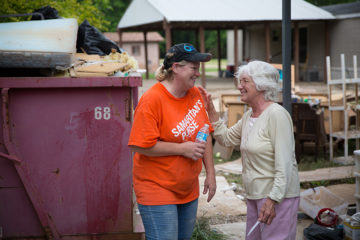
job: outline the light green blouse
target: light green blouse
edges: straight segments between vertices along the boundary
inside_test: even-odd
[[[263,111],[252,126],[249,125],[249,119],[252,113],[251,109],[245,113],[242,119],[238,121],[235,125],[228,129],[223,121],[219,121],[212,123],[214,130],[214,137],[219,143],[225,146],[233,146],[240,145],[243,168],[242,178],[248,199],[260,199],[268,197],[280,203],[285,198],[296,197],[300,195],[300,188],[297,165],[296,161],[292,119],[287,111],[277,103],[273,103]]]

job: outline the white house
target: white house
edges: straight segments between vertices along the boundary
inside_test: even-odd
[[[331,56],[332,61],[332,65],[339,66],[331,69],[335,70],[340,69],[340,54],[345,53],[346,62],[351,63],[353,54],[360,57],[360,2],[340,4],[326,6],[320,7],[334,16],[334,18],[327,21],[310,21],[298,22],[299,34],[299,81],[325,81],[324,71],[325,65],[325,56]],[[260,25],[253,25],[244,29],[245,33],[243,38],[243,30],[239,30],[238,51],[238,59],[245,60],[249,58],[263,60],[266,58],[264,48],[265,37],[264,34],[264,27]],[[282,63],[281,35],[282,29],[281,23],[271,23],[270,39],[271,41],[271,54],[270,61],[274,63]],[[229,64],[233,64],[234,54],[233,47],[234,40],[233,35],[233,31],[228,31],[227,48],[227,56]],[[323,47],[328,44],[328,53]],[[294,26],[296,21],[293,21],[293,34],[294,32]],[[333,72],[333,74],[339,74],[339,72]]]
[[[124,32],[122,35],[122,42],[121,46],[127,53],[135,58],[138,62],[140,68],[145,70],[145,53],[144,36],[142,32]],[[159,42],[164,41],[164,38],[157,32],[147,32],[148,60],[148,64],[149,72],[154,72],[159,66],[160,57]],[[115,42],[120,46],[119,39],[119,34],[116,32],[108,32],[103,35]]]

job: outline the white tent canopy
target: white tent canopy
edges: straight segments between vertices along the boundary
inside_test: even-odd
[[[164,19],[169,23],[174,22],[248,22],[271,21],[282,21],[282,0],[180,0],[133,0],[120,21],[118,25],[119,30],[143,25],[158,23],[162,23]],[[325,20],[334,19],[334,16],[330,13],[303,0],[291,0],[291,19],[304,21],[311,20]]]

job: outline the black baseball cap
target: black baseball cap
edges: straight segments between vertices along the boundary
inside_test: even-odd
[[[206,62],[210,60],[212,56],[210,53],[199,53],[196,49],[195,47],[188,43],[180,43],[182,44],[177,44],[171,47],[166,54],[164,60],[163,65],[164,63],[164,68],[167,69],[171,67],[173,63],[182,61],[183,60],[190,62]]]

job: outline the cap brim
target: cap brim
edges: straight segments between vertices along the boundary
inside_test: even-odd
[[[184,60],[191,62],[207,62],[211,60],[212,56],[212,54],[208,53],[196,53],[194,54],[188,55]]]

